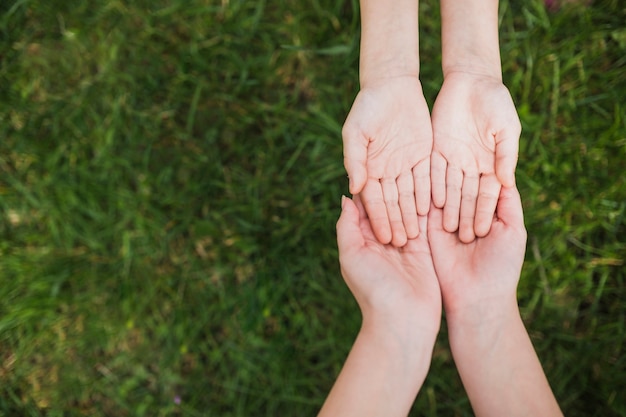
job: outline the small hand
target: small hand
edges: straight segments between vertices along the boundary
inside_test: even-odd
[[[465,73],[458,72],[447,74],[433,108],[432,117],[434,140],[431,164],[432,197],[435,206],[443,209],[443,228],[451,233],[458,229],[460,241],[471,242],[477,236],[485,236],[489,231],[501,186],[512,187],[515,183],[515,171],[521,127],[514,104],[508,91],[501,81],[493,78]]]
[[[414,239],[410,239],[405,246],[398,248],[388,244],[381,244],[375,237],[364,209],[357,196],[354,201],[344,197],[342,204],[342,213],[337,225],[337,237],[342,275],[362,310],[364,323],[369,320],[396,318],[404,323],[409,317],[421,327],[433,330],[433,338],[439,329],[441,310],[441,297],[427,238],[427,216],[420,216],[419,221],[424,232]]]
[[[432,148],[432,131],[429,112],[418,77],[406,76],[385,80],[363,88],[357,96],[343,128],[344,164],[350,180],[350,192],[355,195],[360,193],[377,239],[382,243],[390,243],[400,248],[409,239],[417,237],[420,231],[417,216],[426,214],[430,206],[430,155]]]
[[[430,210],[428,225],[428,237],[447,315],[459,311],[482,309],[499,314],[511,303],[516,306],[516,289],[523,263],[526,243],[526,231],[524,225],[521,201],[519,193],[515,187],[502,187],[497,204],[497,211],[488,235],[466,244],[458,240],[454,234],[446,231],[442,226],[443,210],[434,207]]]

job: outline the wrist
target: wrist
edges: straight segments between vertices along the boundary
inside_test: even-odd
[[[361,80],[360,85],[360,91],[371,90],[375,90],[379,88],[384,88],[385,91],[390,92],[404,94],[419,94],[423,95],[421,82],[417,74],[411,73],[403,73],[400,71],[391,72],[374,77],[372,76]]]
[[[451,333],[460,333],[469,332],[471,337],[472,329],[489,329],[496,330],[504,326],[512,320],[520,317],[519,308],[517,302],[516,295],[514,294],[505,297],[495,295],[491,297],[482,297],[469,301],[457,301],[453,302],[444,297],[444,304],[446,315],[446,322]]]
[[[408,76],[419,77],[419,42],[418,19],[418,0],[396,0],[388,2],[361,0],[361,35],[359,73],[361,88],[378,80]]]
[[[416,308],[412,306],[404,309],[396,308],[393,312],[371,311],[363,311],[363,318],[361,330],[370,334],[374,334],[381,338],[399,346],[406,346],[423,347],[426,349],[432,349],[440,329],[441,319],[441,308]]]
[[[402,358],[403,366],[413,371],[415,377],[421,378],[425,377],[431,362],[433,351],[439,328],[439,320],[435,329],[432,322],[425,324],[409,320],[394,320],[379,317],[375,320],[364,319],[358,336],[366,339],[379,350],[385,352],[385,357],[396,358]]]
[[[463,62],[457,61],[452,64],[442,65],[442,69],[444,80],[460,75],[502,83],[502,74],[500,65],[490,65],[485,62],[481,62],[479,58],[475,60],[469,59]]]
[[[409,58],[400,56],[395,58],[381,59],[368,64],[361,64],[359,76],[360,89],[364,89],[400,79],[411,79],[419,82],[419,63],[414,62]]]
[[[498,23],[498,0],[467,0],[460,2],[449,0],[441,0],[442,26],[442,67],[444,78],[451,72],[463,72],[488,76],[501,79],[501,66],[499,46]]]

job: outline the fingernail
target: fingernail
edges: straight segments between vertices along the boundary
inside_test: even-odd
[[[343,210],[345,206],[345,201],[346,197],[343,195],[342,194],[341,201],[341,206]]]

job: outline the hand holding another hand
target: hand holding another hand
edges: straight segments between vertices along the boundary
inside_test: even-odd
[[[364,322],[375,321],[382,317],[387,321],[387,327],[395,320],[405,322],[410,321],[412,325],[431,331],[434,336],[439,328],[441,309],[441,296],[426,233],[408,241],[406,245],[400,248],[380,243],[375,237],[363,205],[357,196],[354,201],[344,197],[342,201],[342,213],[337,225],[337,235],[342,275],[361,308]],[[419,221],[425,233],[427,222],[426,216],[420,216]]]

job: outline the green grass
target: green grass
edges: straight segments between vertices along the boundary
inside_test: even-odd
[[[334,231],[341,194],[348,191],[342,164],[340,128],[358,88],[358,1],[309,1],[53,1],[17,0],[0,4],[0,416],[314,416],[338,373],[360,324],[358,309],[339,276]],[[618,0],[596,0],[590,7],[570,6],[548,13],[540,1],[501,3],[502,68],[524,124],[517,181],[523,195],[529,243],[519,295],[523,314],[557,397],[567,416],[626,416],[625,289],[626,229],[626,11]],[[466,416],[472,413],[448,351],[444,326],[428,378],[411,415]],[[441,84],[438,2],[421,1],[422,80],[431,105]]]

